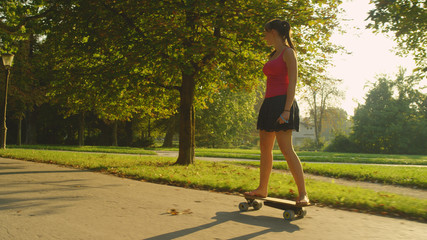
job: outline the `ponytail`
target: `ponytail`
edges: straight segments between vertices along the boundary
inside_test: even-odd
[[[284,41],[288,43],[289,47],[295,50],[295,49],[290,37],[290,24],[286,21],[281,21],[281,22],[285,29],[284,34]]]
[[[295,50],[294,46],[290,38],[289,34],[285,36],[286,38],[287,44],[288,42],[289,47]]]

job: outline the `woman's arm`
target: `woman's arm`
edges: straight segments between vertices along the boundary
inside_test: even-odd
[[[292,106],[294,100],[296,87],[298,71],[298,69],[296,57],[294,50],[291,48],[287,48],[284,53],[283,55],[283,59],[286,63],[287,66],[289,83],[287,93],[286,103],[283,114],[282,115],[285,120],[289,120],[290,116],[290,112],[289,112]],[[278,122],[282,123],[284,122],[281,118]]]

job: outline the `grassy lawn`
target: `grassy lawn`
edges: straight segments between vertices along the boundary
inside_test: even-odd
[[[307,163],[303,163],[304,172],[324,176],[338,178],[343,178],[352,180],[373,182],[380,183],[398,185],[423,189],[427,189],[427,167],[418,167],[384,166],[369,165],[335,164]],[[272,165],[274,169],[288,170],[288,165],[284,162],[276,162]],[[259,162],[238,162],[232,161],[234,162],[226,162],[232,164],[237,164],[247,166],[259,166]]]
[[[417,155],[397,155],[375,154],[338,153],[322,152],[298,152],[300,159],[304,162],[322,162],[357,163],[380,164],[391,164],[414,165],[427,165],[427,156]],[[24,145],[20,146],[8,145],[8,148],[40,149],[47,150],[64,150],[69,151],[92,152],[118,153],[127,154],[157,155],[155,151],[178,151],[178,148],[138,148],[124,147],[102,146],[64,146],[42,145]],[[196,148],[196,157],[210,157],[229,158],[248,159],[259,160],[259,150],[255,149],[222,149],[200,148]],[[274,160],[285,160],[283,156],[279,150],[274,150]]]
[[[419,155],[409,155],[375,154],[349,153],[316,152],[297,152],[298,155],[303,162],[328,162],[351,163],[385,164],[419,165],[427,165],[427,156]],[[250,159],[259,160],[259,150],[253,149],[250,150],[246,149],[220,149],[196,148],[196,157],[214,157],[227,158]],[[285,160],[279,149],[274,151],[274,160]],[[178,151],[178,148],[161,148],[155,150]]]
[[[353,180],[362,181],[376,182],[388,184],[393,184],[424,189],[427,189],[427,168],[402,167],[386,166],[364,165],[330,164],[310,163],[304,161],[304,171],[312,174],[329,177],[342,178]],[[401,155],[358,154],[338,153],[312,152],[299,152],[300,159],[305,159],[309,158],[327,162],[352,162],[351,159],[363,158],[368,159],[370,163],[376,163],[381,162],[389,164],[396,160],[408,162],[423,161],[427,159],[427,156]],[[124,147],[90,146],[55,146],[27,145],[19,148],[29,149],[64,150],[70,151],[91,152],[152,155],[156,155],[154,149],[145,150],[147,149]],[[233,149],[216,149],[196,148],[196,154],[198,157],[203,156],[215,156],[225,158],[236,158],[259,159],[259,150]],[[276,160],[273,168],[287,170],[287,163]],[[252,162],[239,162],[236,164],[256,166],[259,166],[259,160]],[[175,148],[163,148],[159,150],[170,151],[179,151]],[[280,151],[274,150],[275,155],[281,155]],[[17,146],[11,146],[11,148],[18,148]]]
[[[95,154],[22,149],[0,150],[0,156],[33,161],[52,163],[114,174],[120,176],[141,180],[159,183],[175,185],[184,187],[225,192],[240,193],[254,189],[258,183],[258,170],[236,165],[223,163],[198,161],[196,164],[188,166],[174,166],[175,158],[164,158],[156,156],[145,156],[102,154]],[[427,221],[427,200],[382,192],[378,193],[372,190],[338,185],[338,184],[309,180],[306,184],[311,200],[323,205],[365,212],[369,212],[393,216],[398,215],[423,221]],[[292,177],[282,174],[273,173],[271,177],[270,196],[292,199],[296,198],[297,190]]]
[[[89,152],[94,152],[109,153],[132,154],[153,155],[157,155],[155,151],[143,149],[143,148],[122,147],[106,146],[66,146],[44,145],[23,145],[19,146],[13,145],[8,145],[7,148],[18,149],[29,149],[52,150],[62,150],[66,151]]]

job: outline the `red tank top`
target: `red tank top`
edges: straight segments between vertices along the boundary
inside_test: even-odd
[[[263,72],[267,77],[267,85],[266,89],[265,98],[268,98],[280,95],[286,95],[289,83],[287,66],[285,61],[283,59],[283,55],[285,48],[279,56],[275,59],[269,61],[265,64],[263,68]]]

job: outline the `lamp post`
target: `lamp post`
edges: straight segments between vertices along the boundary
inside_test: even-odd
[[[9,79],[11,66],[13,61],[14,55],[12,54],[6,53],[8,54],[2,54],[3,65],[5,66],[6,70],[6,80],[5,84],[4,101],[4,114],[3,131],[2,148],[5,149],[6,147],[6,136],[7,131],[6,122],[6,118],[7,100],[7,96]]]

